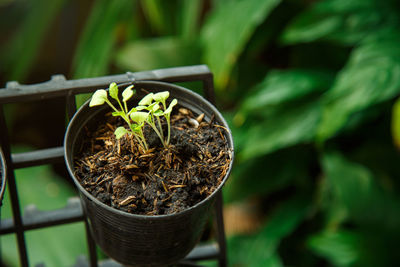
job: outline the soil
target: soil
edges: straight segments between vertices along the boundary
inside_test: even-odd
[[[207,123],[203,118],[205,114],[195,114],[191,111],[182,107],[176,108],[171,118],[171,140],[168,148],[163,147],[160,140],[151,128],[147,124],[143,130],[150,149],[144,152],[139,149],[135,139],[128,134],[118,140],[115,139],[114,133],[115,128],[124,124],[121,119],[106,114],[107,123],[98,125],[93,129],[86,129],[81,152],[75,160],[75,173],[83,187],[95,197],[107,205],[130,213],[146,215],[153,215],[172,214],[185,210],[206,198],[218,187],[226,174],[231,160],[231,151],[228,146],[226,139],[227,130],[223,127],[215,124],[213,118]],[[167,128],[163,120],[163,126],[165,136]]]

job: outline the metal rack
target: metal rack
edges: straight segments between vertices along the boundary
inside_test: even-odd
[[[62,97],[66,99],[67,116],[70,120],[76,111],[75,95],[83,93],[92,93],[97,89],[107,87],[111,82],[126,83],[136,80],[145,80],[171,82],[193,82],[198,81],[202,82],[204,95],[210,102],[214,104],[214,97],[213,76],[208,67],[204,65],[162,69],[101,77],[75,80],[66,80],[63,75],[52,76],[51,80],[43,83],[28,85],[23,85],[13,81],[7,83],[6,88],[0,89],[0,144],[4,152],[7,169],[6,175],[13,215],[13,219],[2,219],[0,226],[0,235],[15,234],[21,266],[29,266],[28,253],[25,238],[25,232],[30,230],[82,221],[85,222],[86,237],[88,246],[88,261],[85,256],[78,258],[75,267],[88,266],[94,267],[123,266],[110,259],[98,261],[96,251],[96,245],[92,238],[78,197],[70,198],[65,208],[48,211],[40,211],[35,208],[31,208],[22,215],[15,178],[14,169],[64,162],[63,153],[63,147],[56,147],[38,150],[30,152],[14,154],[10,153],[9,131],[6,124],[3,104],[16,103],[58,98]],[[202,260],[216,260],[221,267],[227,265],[226,256],[226,244],[222,210],[222,196],[220,192],[214,207],[215,213],[214,217],[216,228],[216,240],[212,245],[197,245],[184,260],[178,263],[178,266],[200,266],[195,263]]]

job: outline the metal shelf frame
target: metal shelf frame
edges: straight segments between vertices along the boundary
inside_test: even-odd
[[[24,85],[14,81],[6,83],[6,88],[0,88],[0,143],[5,156],[7,188],[9,192],[13,218],[1,220],[0,229],[0,235],[11,234],[16,235],[20,266],[29,267],[28,253],[25,238],[25,232],[30,230],[77,222],[85,222],[86,237],[88,246],[88,261],[85,256],[78,258],[75,267],[86,266],[96,267],[123,266],[110,259],[98,261],[96,251],[96,245],[92,238],[78,197],[72,197],[64,208],[50,211],[40,211],[35,206],[29,205],[25,208],[23,215],[20,204],[14,170],[21,168],[64,162],[63,147],[55,147],[17,154],[11,154],[8,128],[6,123],[3,104],[30,102],[47,99],[66,98],[66,115],[70,120],[76,111],[75,95],[85,93],[92,93],[98,89],[107,87],[112,82],[119,84],[129,83],[133,81],[161,81],[173,83],[202,81],[203,92],[206,99],[215,104],[213,76],[207,65],[190,66],[170,68],[138,72],[75,80],[68,80],[62,75],[53,75],[49,81],[36,84]],[[227,266],[226,249],[226,242],[223,218],[223,212],[222,193],[220,193],[214,206],[215,240],[213,244],[206,245],[198,244],[186,258],[176,265],[181,266],[200,266],[195,262],[203,260],[217,260],[220,267]]]

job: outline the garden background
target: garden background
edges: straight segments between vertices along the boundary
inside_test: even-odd
[[[236,160],[233,172],[224,190],[226,228],[228,236],[228,258],[231,266],[393,266],[398,263],[397,241],[400,236],[400,156],[400,104],[396,102],[400,91],[400,2],[395,0],[185,0],[108,1],[104,0],[81,1],[75,0],[0,0],[0,88],[13,79],[22,83],[35,83],[48,80],[52,74],[63,74],[69,79],[74,79],[177,66],[207,64],[214,74],[218,105],[232,128],[236,149]],[[14,151],[19,151],[61,145],[65,122],[61,103],[53,100],[21,105],[6,105],[7,119],[13,133],[12,140]],[[31,231],[26,235],[31,265],[44,262],[48,266],[72,266],[78,255],[86,253],[83,223]],[[67,198],[76,195],[63,167],[56,165],[17,170],[17,182],[23,206],[33,202],[41,209],[63,208]],[[19,266],[15,238],[8,235],[1,237],[2,260],[10,266]],[[2,211],[3,218],[11,216],[7,194]]]

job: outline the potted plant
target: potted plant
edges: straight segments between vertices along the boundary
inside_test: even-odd
[[[169,265],[178,261],[186,256],[198,242],[216,196],[229,176],[233,160],[233,143],[231,134],[227,124],[217,109],[201,96],[180,86],[161,82],[137,81],[132,85],[118,88],[116,84],[111,84],[108,90],[97,90],[90,100],[79,109],[69,124],[64,141],[66,165],[78,189],[83,207],[94,239],[106,254],[122,264],[138,266],[158,266]]]

